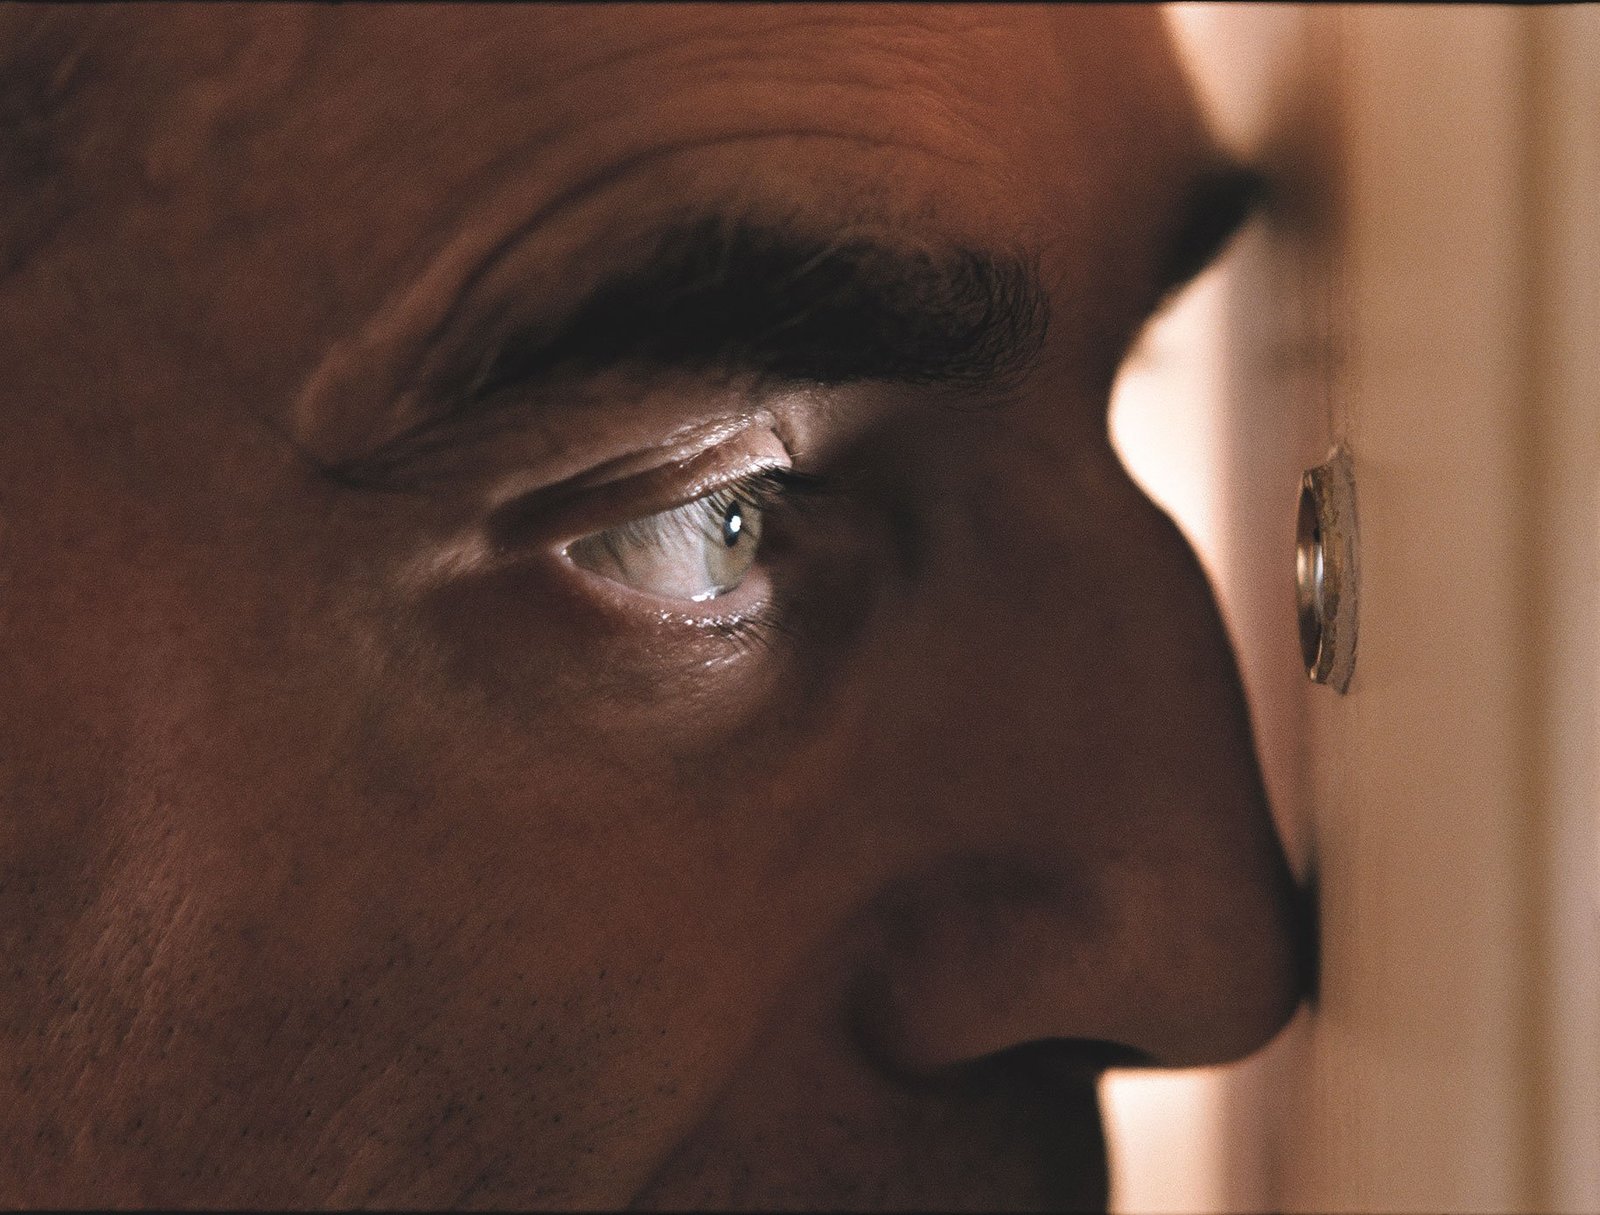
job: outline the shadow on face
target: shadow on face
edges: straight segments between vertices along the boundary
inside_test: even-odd
[[[601,7],[48,10],[7,15],[40,190],[0,293],[8,368],[0,523],[6,860],[0,1195],[33,1204],[1100,1207],[1106,1192],[1094,1077],[1113,1061],[1184,1065],[1236,1058],[1270,1037],[1297,1002],[1291,886],[1260,785],[1241,688],[1205,579],[1174,528],[1126,479],[1105,434],[1110,377],[1142,320],[1226,227],[1231,178],[1200,127],[1155,15],[1116,9]]]

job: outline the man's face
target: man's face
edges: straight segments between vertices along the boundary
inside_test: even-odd
[[[52,223],[0,286],[6,390],[0,417],[0,796],[4,799],[1,1198],[24,1203],[1064,1207],[1105,1201],[1094,1077],[1112,1059],[1188,1064],[1234,1058],[1266,1040],[1296,1002],[1290,884],[1258,779],[1243,699],[1207,584],[1175,529],[1130,484],[1107,442],[1106,399],[1121,352],[1159,298],[1218,168],[1153,14],[1110,9],[646,8],[199,8],[20,15],[52,116],[31,210]]]

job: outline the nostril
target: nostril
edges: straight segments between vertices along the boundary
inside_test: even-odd
[[[879,1054],[874,1061],[898,1083],[909,1088],[971,1087],[975,1083],[994,1082],[1017,1087],[1042,1087],[1050,1090],[1071,1089],[1094,1084],[1106,1070],[1155,1066],[1157,1062],[1148,1053],[1115,1041],[1084,1038],[1047,1038],[1018,1044],[989,1054],[929,1069],[910,1068],[889,1063]]]
[[[1039,1078],[1052,1083],[1073,1084],[1093,1081],[1107,1069],[1151,1066],[1156,1062],[1145,1052],[1121,1043],[1105,1040],[1082,1038],[1047,1038],[1014,1046],[967,1066],[981,1066]]]
[[[1321,947],[1320,906],[1318,876],[1316,870],[1312,869],[1301,886],[1297,887],[1295,894],[1296,915],[1294,928],[1296,975],[1296,990],[1312,1007],[1316,1006],[1320,995]]]

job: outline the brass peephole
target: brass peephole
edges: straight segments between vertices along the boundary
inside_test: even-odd
[[[1357,634],[1357,518],[1353,471],[1348,451],[1338,447],[1324,464],[1307,471],[1302,478],[1297,524],[1296,570],[1299,632],[1303,660],[1308,677],[1341,693],[1347,691],[1355,665]]]

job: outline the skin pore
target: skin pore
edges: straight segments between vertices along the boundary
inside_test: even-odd
[[[1103,1207],[1106,1175],[1093,1080],[1112,1060],[1184,1065],[1238,1058],[1271,1037],[1300,997],[1293,891],[1260,783],[1242,691],[1205,578],[1175,528],[1126,479],[1105,430],[1110,380],[1139,325],[1236,218],[1236,193],[1150,9],[715,5],[11,8],[0,34],[27,72],[4,105],[31,116],[3,153],[34,166],[8,225],[0,290],[0,740],[0,1204],[26,1206]]]

